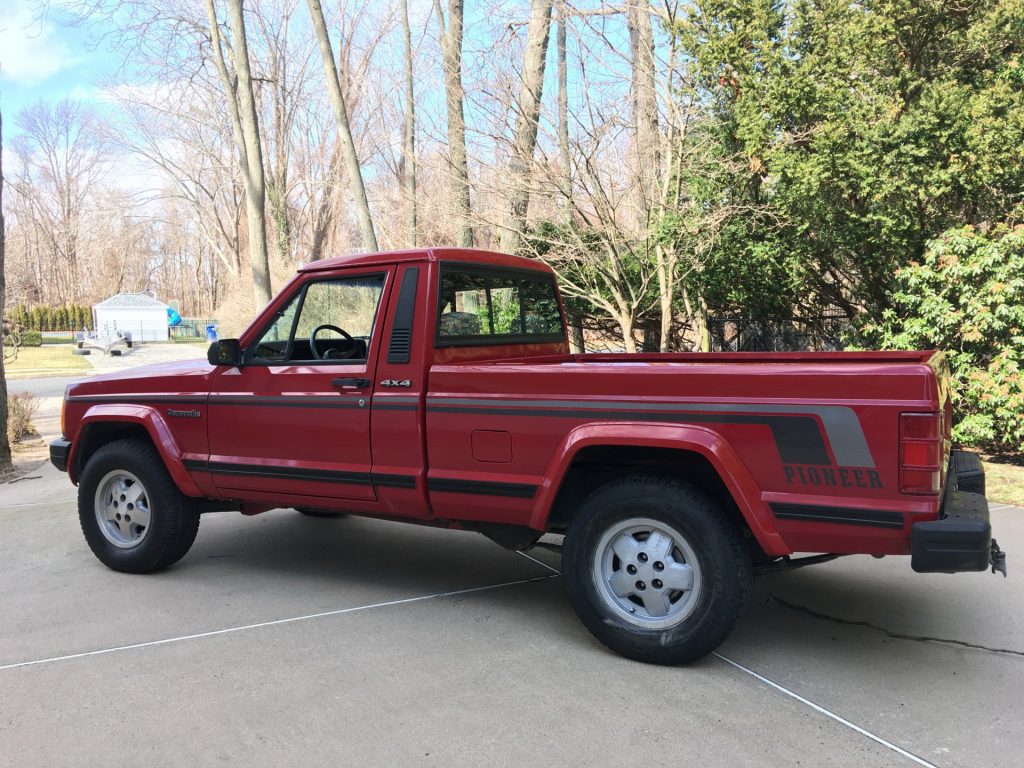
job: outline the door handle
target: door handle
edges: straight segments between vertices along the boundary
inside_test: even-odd
[[[364,388],[370,385],[370,380],[367,378],[362,378],[347,377],[343,378],[336,378],[331,381],[332,386],[347,388]]]

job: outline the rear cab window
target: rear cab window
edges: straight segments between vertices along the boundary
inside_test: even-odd
[[[564,325],[553,276],[543,272],[454,263],[442,263],[439,289],[436,340],[436,347],[558,342],[565,341]]]

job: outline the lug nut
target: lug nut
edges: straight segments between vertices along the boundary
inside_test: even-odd
[[[664,570],[664,564],[660,561],[656,561],[653,565],[654,570],[659,572]]]
[[[627,566],[627,571],[630,575],[634,575],[637,573],[637,569],[635,565],[631,564]]]
[[[641,563],[645,563],[648,561],[648,557],[646,553],[642,552],[638,554],[638,559]]]
[[[660,589],[663,587],[663,582],[659,579],[654,579],[652,583],[655,589]]]
[[[646,584],[642,581],[637,581],[635,585],[638,590],[642,591],[646,589]]]

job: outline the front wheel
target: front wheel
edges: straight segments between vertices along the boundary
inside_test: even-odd
[[[194,541],[199,525],[199,514],[177,488],[153,447],[142,440],[122,439],[103,446],[89,459],[82,474],[79,486],[78,503],[80,523],[87,542],[98,559],[113,570],[134,573],[151,573],[170,566],[186,554]]]
[[[634,476],[602,486],[586,498],[569,528],[563,553],[563,567],[570,602],[587,628],[606,646],[627,657],[650,663],[681,664],[697,659],[713,651],[731,632],[745,604],[751,576],[750,559],[736,526],[711,499],[685,482],[658,477]]]

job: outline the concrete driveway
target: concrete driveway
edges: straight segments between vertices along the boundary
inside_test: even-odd
[[[110,572],[93,558],[79,532],[72,485],[48,466],[0,492],[0,765],[238,765],[779,766],[1022,765],[1024,657],[1019,556],[1024,550],[1024,510],[996,508],[993,523],[1009,556],[1010,579],[986,574],[917,576],[906,559],[858,557],[759,580],[749,611],[720,653],[688,668],[660,668],[622,660],[596,643],[576,620],[564,596],[556,556],[542,551],[527,557],[502,550],[478,535],[354,518],[323,521],[280,509],[252,519],[225,512],[204,517],[196,544],[185,559],[165,573],[142,577]]]
[[[1024,764],[1024,621],[1019,559],[1024,551],[1024,510],[993,505],[993,529],[1009,556],[1010,579],[989,574],[917,575],[905,558],[854,557],[758,580],[746,616],[718,654],[688,668],[667,669],[636,664],[605,651],[577,621],[564,596],[556,554],[510,554],[478,535],[356,518],[324,521],[281,509],[250,519],[231,513],[206,515],[190,555],[165,573],[142,577],[110,572],[91,556],[78,527],[74,486],[47,464],[0,491],[0,765],[295,765],[722,766],[1012,766]],[[46,440],[56,434],[65,379],[8,382],[44,397],[38,427]]]

